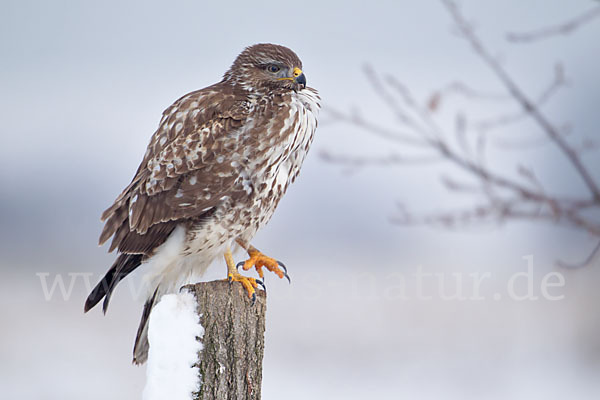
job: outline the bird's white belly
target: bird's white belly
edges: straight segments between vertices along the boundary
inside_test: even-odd
[[[178,226],[169,237],[165,243],[158,248],[156,252],[142,267],[147,270],[143,278],[143,284],[149,298],[158,287],[159,298],[162,294],[177,293],[182,286],[199,281],[213,261],[224,254],[228,247],[232,245],[233,240],[221,227],[208,231],[201,229],[197,231],[187,232],[185,226]]]

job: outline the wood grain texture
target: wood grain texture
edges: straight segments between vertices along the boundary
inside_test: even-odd
[[[266,302],[266,295],[264,291],[257,291],[256,303],[253,305],[239,282],[230,283],[223,281],[213,281],[188,285],[183,288],[195,294],[202,325],[205,331],[202,339],[203,349],[200,353],[198,364],[202,383],[200,391],[194,394],[194,399],[203,400],[257,400],[261,398],[262,366],[264,351],[264,341]]]

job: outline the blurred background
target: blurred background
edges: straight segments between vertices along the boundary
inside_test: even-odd
[[[577,269],[559,268],[556,260],[575,262],[586,259],[599,238],[578,228],[532,219],[486,221],[450,228],[429,223],[406,226],[394,222],[401,203],[416,216],[473,205],[473,195],[450,192],[439,180],[444,173],[461,178],[464,172],[444,160],[431,164],[366,163],[349,165],[339,157],[386,157],[392,150],[411,157],[415,149],[383,139],[339,115],[359,115],[388,129],[404,129],[365,71],[365,66],[402,82],[431,112],[442,130],[453,132],[457,110],[476,120],[519,113],[521,108],[458,32],[452,16],[440,1],[305,1],[298,3],[169,1],[2,1],[0,16],[0,135],[0,390],[6,399],[141,399],[146,367],[131,366],[131,351],[143,301],[135,292],[141,275],[135,274],[119,284],[106,317],[97,309],[83,315],[84,298],[115,258],[96,245],[102,227],[99,217],[132,178],[163,110],[184,93],[216,83],[243,47],[263,41],[288,45],[302,58],[308,84],[321,92],[323,108],[315,142],[296,184],[291,187],[270,224],[257,235],[254,245],[287,263],[293,284],[270,278],[262,398],[427,399],[597,399],[600,393],[599,262]],[[528,42],[508,41],[508,32],[529,32],[567,22],[599,6],[591,0],[540,0],[521,1],[461,0],[460,9],[491,53],[530,97],[537,98],[553,81],[559,61],[567,81],[541,108],[552,123],[569,129],[572,146],[598,138],[600,18],[561,34]],[[498,146],[485,157],[490,168],[510,177],[521,163],[533,170],[548,192],[588,197],[585,186],[553,142],[527,147],[517,140],[544,137],[538,126],[526,118],[495,130],[496,140],[520,143],[516,150]],[[463,82],[486,96],[438,95],[453,82]],[[580,157],[595,179],[600,179],[600,153],[591,151]],[[226,270],[220,259],[205,279],[222,278]],[[472,291],[473,279],[484,277],[479,292]],[[544,282],[557,283],[545,293],[542,289]],[[511,286],[524,300],[509,295]],[[598,216],[596,206],[585,217]]]

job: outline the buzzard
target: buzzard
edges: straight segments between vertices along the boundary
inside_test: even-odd
[[[281,278],[288,277],[284,265],[249,244],[257,231],[268,222],[288,186],[297,176],[314,137],[320,105],[320,98],[316,90],[307,87],[301,61],[294,52],[283,46],[271,44],[255,44],[242,51],[219,83],[185,95],[164,111],[159,127],[151,139],[144,157],[132,181],[101,216],[105,224],[99,240],[101,245],[112,237],[109,251],[118,250],[117,259],[86,300],[84,308],[86,312],[104,299],[103,309],[105,313],[115,286],[127,275],[141,265],[148,271],[144,278],[149,290],[135,341],[133,363],[140,364],[147,360],[147,323],[152,307],[163,294],[178,291],[181,286],[200,276],[217,257],[225,257],[229,282],[241,282],[252,302],[261,280],[240,275],[231,252],[239,246],[247,251],[249,258],[241,264],[245,270],[255,267],[260,278],[264,278],[263,267]]]

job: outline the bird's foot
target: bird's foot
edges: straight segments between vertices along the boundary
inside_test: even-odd
[[[263,267],[274,273],[280,278],[286,278],[291,283],[290,277],[287,273],[287,269],[283,263],[265,255],[256,249],[253,248],[248,251],[250,258],[237,264],[237,268],[242,267],[246,271],[254,266],[261,279],[264,279],[264,273],[262,269]]]
[[[256,300],[256,290],[258,287],[258,285],[262,286],[265,291],[266,289],[264,284],[261,280],[249,277],[244,276],[236,272],[229,272],[227,278],[230,283],[235,282],[240,282],[247,293],[249,298],[250,298],[253,305]]]
[[[254,304],[256,300],[256,290],[260,284],[266,291],[264,283],[260,280],[253,278],[244,276],[238,273],[231,251],[228,248],[224,255],[228,270],[227,279],[231,285],[232,282],[240,282],[246,291],[248,296],[251,300],[252,304]]]

